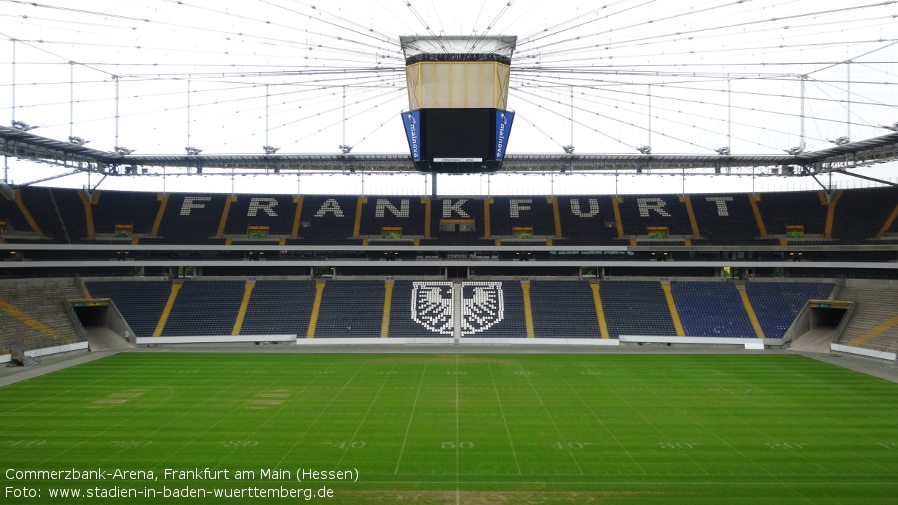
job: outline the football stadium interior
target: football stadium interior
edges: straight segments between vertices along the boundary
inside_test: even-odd
[[[255,8],[204,2],[161,2],[157,11],[98,2],[3,2],[14,11],[0,28],[8,43],[9,101],[0,105],[11,126],[0,126],[0,364],[3,468],[8,503],[161,502],[173,497],[204,504],[235,497],[279,504],[286,498],[344,503],[892,503],[898,491],[898,109],[893,3],[746,7],[742,3],[656,11],[628,0],[558,14],[539,1],[484,3],[481,32],[449,28],[448,7],[396,1],[407,35],[379,31],[381,2],[347,2],[358,9],[259,1]],[[295,67],[283,64],[283,48],[316,55]],[[133,35],[106,42],[103,30],[132,30]],[[743,16],[722,24],[714,9]],[[194,37],[163,48],[183,30]],[[460,2],[459,13],[482,9]]]

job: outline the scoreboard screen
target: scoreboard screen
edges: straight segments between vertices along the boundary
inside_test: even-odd
[[[501,166],[511,128],[514,113],[497,109],[431,108],[406,112],[402,115],[411,154],[418,170],[428,172],[459,173],[472,173],[496,171]]]
[[[491,117],[489,109],[424,109],[422,115],[424,146],[424,153],[428,159],[460,159],[471,158],[483,160],[490,159],[492,139]]]

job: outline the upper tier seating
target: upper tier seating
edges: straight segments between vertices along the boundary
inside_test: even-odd
[[[296,212],[296,204],[293,196],[277,195],[234,195],[232,199],[224,231],[225,235],[241,237],[248,237],[248,230],[250,226],[267,226],[269,236],[291,236]]]
[[[898,193],[892,188],[866,188],[843,191],[836,205],[833,224],[833,237],[843,242],[854,243],[863,243],[867,240],[877,235],[898,203]],[[886,232],[898,229],[893,221],[891,229]]]
[[[677,196],[667,195],[654,196],[650,195],[625,195],[620,197],[619,209],[625,235],[647,236],[649,227],[667,227],[669,236],[692,236],[693,232],[685,205]]]
[[[611,244],[619,241],[614,213],[612,205],[612,197],[606,196],[581,196],[579,197],[558,197],[559,215],[562,231],[565,241],[558,241],[559,245]]]
[[[0,193],[0,221],[6,222],[13,232],[18,233],[29,234],[34,233],[30,224],[13,198],[9,200],[5,193]],[[9,238],[5,230],[0,230],[0,238]]]
[[[352,238],[357,204],[357,198],[346,196],[326,196],[315,195],[304,197],[303,206],[298,234],[300,239],[287,243],[308,244],[343,244]]]
[[[158,235],[168,243],[205,243],[211,238],[216,236],[224,208],[227,196],[220,194],[188,194],[174,193],[169,195],[159,230]]]
[[[484,204],[482,199],[468,197],[464,198],[445,197],[433,199],[431,205],[431,237],[435,240],[426,244],[431,245],[467,245],[471,244],[490,245],[492,240],[484,241]],[[470,225],[456,223],[459,221],[472,221],[474,229],[470,231],[459,231],[461,227]],[[449,230],[441,230],[441,221],[445,221]]]
[[[804,235],[823,235],[825,230],[827,207],[821,203],[821,192],[802,191],[800,192],[764,193],[757,204],[763,217],[768,234],[785,236],[787,232],[787,226],[799,225],[804,227]],[[858,220],[861,216],[854,216]],[[836,212],[840,211],[837,205]]]
[[[95,202],[92,210],[95,232],[98,237],[115,234],[115,225],[132,225],[132,235],[141,235],[145,236],[151,233],[160,204],[157,193],[113,191],[97,191],[94,198]]]
[[[425,238],[426,201],[430,201],[430,236],[421,243],[433,245],[492,245],[495,239],[511,240],[516,227],[532,228],[535,239],[551,238],[556,245],[620,245],[612,196],[557,197],[558,219],[562,237],[557,237],[553,204],[544,196],[520,197],[496,196],[489,205],[490,237],[486,237],[485,197],[439,197],[435,198],[369,197],[362,199],[358,237],[378,240],[384,227],[401,227],[404,237]],[[288,244],[359,244],[361,239],[354,236],[359,196],[304,195],[298,223],[294,196],[198,194],[171,193],[168,197],[157,238],[141,239],[141,243],[164,243],[219,244],[222,218],[226,217],[221,234],[240,239],[251,225],[269,226],[269,235],[287,239]],[[757,206],[769,237],[763,239],[747,193],[689,196],[700,236],[694,244],[755,245],[776,244],[786,233],[786,226],[803,225],[806,238],[821,240],[826,230],[827,206],[821,203],[821,192],[761,193]],[[19,188],[23,203],[48,240],[64,243],[84,241],[89,229],[80,190],[33,187]],[[864,243],[876,237],[898,200],[897,188],[845,190],[834,208],[832,238],[840,243]],[[694,236],[685,201],[674,195],[626,195],[619,197],[620,222],[624,237],[636,237],[645,245],[650,227],[665,227],[671,239]],[[133,224],[133,233],[144,236],[151,231],[160,203],[157,193],[98,191],[92,209],[94,229],[99,238],[114,231],[114,224]],[[28,234],[32,229],[16,204],[4,197],[0,203],[0,221],[5,219],[16,230]],[[224,216],[225,203],[230,199],[229,212]],[[458,231],[467,227],[474,231]],[[293,238],[294,225],[298,236]]]
[[[690,198],[701,236],[704,240],[701,244],[753,244],[761,234],[751,206],[749,195],[743,194],[731,194],[729,195],[695,195]]]
[[[363,204],[360,226],[360,235],[375,238],[382,237],[383,227],[398,227],[402,229],[402,236],[422,237],[425,232],[425,206],[421,198],[386,196],[369,196]]]
[[[70,209],[71,213],[63,215],[57,205],[54,193],[66,193],[77,194],[75,189],[56,189],[29,186],[21,189],[22,202],[35,221],[45,238],[55,243],[72,243],[80,237],[70,235],[67,230],[70,226],[73,230],[79,226],[84,226],[85,218],[83,206]]]
[[[513,237],[515,228],[532,228],[532,233],[535,238],[554,237],[556,233],[555,229],[553,208],[547,201],[546,197],[509,197],[503,198],[495,197],[490,209],[491,237]]]

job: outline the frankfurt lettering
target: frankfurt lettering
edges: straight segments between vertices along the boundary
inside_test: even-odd
[[[226,469],[220,470],[213,470],[207,467],[202,469],[198,468],[179,470],[167,468],[163,469],[163,478],[166,480],[226,480],[230,478],[229,475],[230,470]]]
[[[681,199],[667,199],[659,197],[638,197],[634,198],[618,198],[615,213],[619,212],[623,217],[656,218],[688,218],[687,204]],[[379,198],[373,201],[374,219],[424,219],[424,207],[411,207],[409,198],[399,199],[398,204],[386,198]],[[600,215],[601,207],[609,208],[613,206],[610,199],[603,202],[598,198],[574,198],[558,198],[558,209],[578,218],[593,218]],[[469,208],[492,204],[499,205],[498,199],[482,200],[466,198],[457,199],[448,198],[440,200],[442,206],[441,213],[443,219],[472,219]],[[290,219],[295,209],[281,213],[277,211],[279,203],[277,199],[268,197],[251,197],[245,211],[246,217],[256,218],[265,217],[273,221],[280,219]],[[180,215],[188,219],[197,214],[212,213],[221,214],[221,209],[213,205],[211,196],[184,196],[180,208]],[[718,217],[730,217],[730,209],[739,197],[729,196],[707,196],[692,201],[693,207],[708,208],[705,212]],[[537,207],[534,199],[507,199],[507,217],[531,219],[530,213],[552,213],[549,207]],[[348,201],[331,198],[306,210],[316,218],[331,216],[343,219],[346,215],[343,206],[352,204]]]

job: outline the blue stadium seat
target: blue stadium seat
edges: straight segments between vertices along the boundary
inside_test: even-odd
[[[617,338],[621,335],[675,336],[676,332],[664,293],[658,281],[601,281],[600,286],[600,294],[610,338]]]
[[[304,280],[260,280],[255,283],[247,308],[241,330],[241,335],[278,334],[297,334],[301,339],[306,336],[315,296],[315,282]]]
[[[530,294],[534,331],[534,337],[541,338],[557,337],[572,338],[601,338],[592,291],[587,281],[567,281],[531,280],[530,285]]]
[[[92,296],[96,298],[111,298],[137,337],[148,337],[152,335],[158,323],[171,291],[172,282],[168,280],[117,280],[115,281],[86,281],[85,285]]]
[[[672,293],[686,336],[728,337],[741,337],[748,338],[757,336],[747,314],[740,295],[734,283],[727,281],[671,281]]]
[[[781,338],[794,320],[798,313],[809,299],[827,299],[832,292],[835,284],[829,283],[795,282],[748,282],[745,289],[766,338]]]

